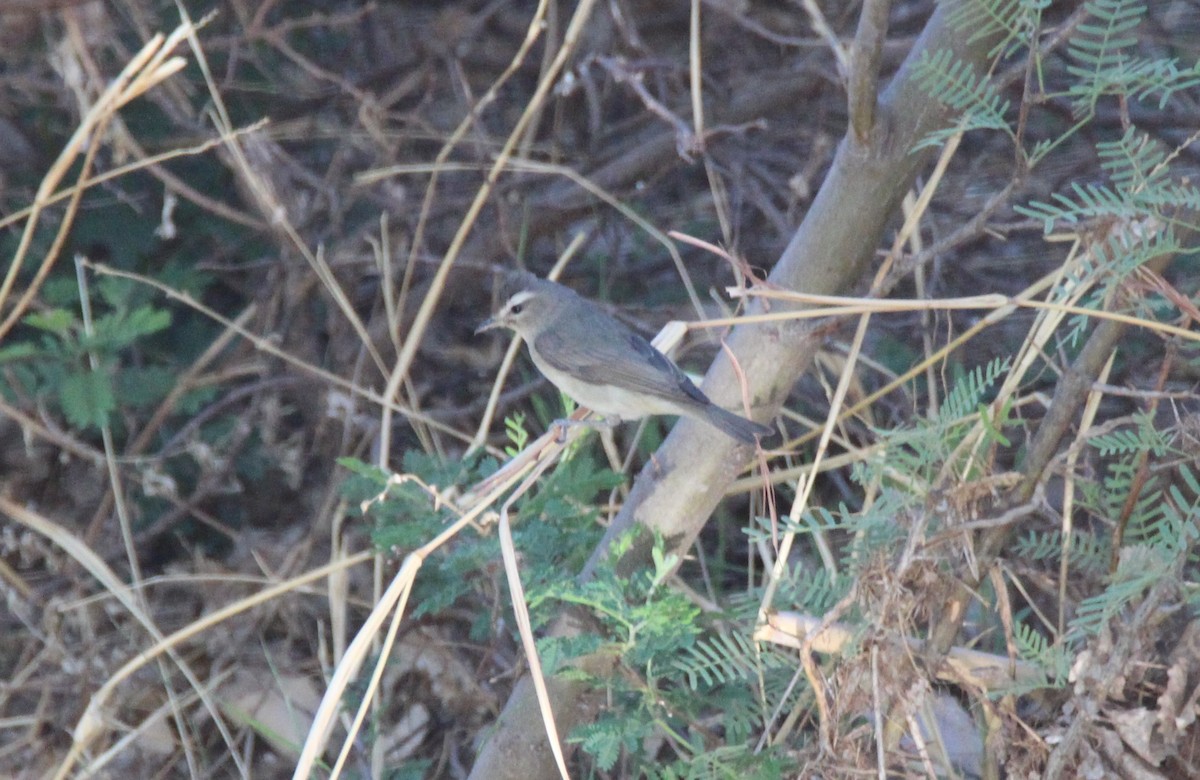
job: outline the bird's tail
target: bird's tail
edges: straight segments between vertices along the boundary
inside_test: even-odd
[[[757,437],[766,437],[774,433],[774,429],[742,417],[711,403],[695,410],[695,416],[720,430],[730,436],[746,444],[754,444]]]

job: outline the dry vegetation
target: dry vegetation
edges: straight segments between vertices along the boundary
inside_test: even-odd
[[[1200,777],[1199,426],[1195,177],[1200,89],[1185,73],[1200,57],[1200,4],[1184,0],[1150,1],[1123,56],[1180,63],[1169,94],[1116,84],[1082,113],[1069,41],[1097,23],[1095,8],[1055,3],[1038,28],[1036,61],[1019,45],[995,62],[959,28],[956,50],[988,71],[1010,129],[974,129],[909,155],[909,136],[952,127],[965,109],[913,91],[872,106],[929,25],[933,2],[864,3],[609,0],[582,21],[573,5],[465,1],[185,3],[192,20],[159,0],[0,0],[0,585],[0,776],[287,777],[294,771],[367,777],[557,777],[542,717],[527,695],[530,649],[515,574],[524,582],[541,645],[553,699],[572,777],[972,776]],[[804,312],[787,291],[858,296],[849,314],[737,330],[730,339],[761,417],[770,411],[783,434],[753,456],[670,419],[622,427],[613,438],[542,436],[560,403],[520,353],[471,332],[492,306],[495,274],[518,265],[561,277],[651,336],[669,321],[732,316],[729,286],[772,288],[778,298],[748,311]],[[731,400],[739,391],[712,330],[691,329],[675,356],[693,370],[718,362],[707,386]],[[1118,208],[1101,194],[1072,221],[1030,204],[1083,196],[1072,184],[1166,194]],[[703,485],[703,509],[674,486],[678,515],[648,508],[673,469]],[[604,565],[607,524],[656,530]],[[1121,139],[1153,159],[1146,169],[1104,152]],[[833,164],[863,200],[837,200]],[[1062,138],[1035,166],[1032,149]]]

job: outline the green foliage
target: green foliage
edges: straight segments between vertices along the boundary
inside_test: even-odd
[[[1034,663],[1045,674],[1047,687],[1062,687],[1068,683],[1070,666],[1074,656],[1073,650],[1062,643],[1052,643],[1041,633],[1017,619],[1014,624],[1013,639],[1021,660]],[[1003,689],[1005,693],[1012,694],[1025,692],[1016,687]]]
[[[516,413],[505,419],[506,434],[512,444],[504,448],[509,457],[513,457],[523,450],[530,439],[530,435],[524,427],[525,415],[520,413]]]
[[[1170,563],[1162,550],[1150,550],[1143,548],[1140,553],[1128,557],[1136,562],[1131,566],[1124,566],[1120,568],[1115,579],[1102,591],[1081,601],[1067,635],[1076,642],[1095,635],[1123,610],[1146,594],[1148,590],[1161,580]]]
[[[1193,547],[1200,535],[1196,520],[1200,520],[1200,491],[1196,490],[1198,480],[1187,463],[1180,463],[1177,469],[1177,475],[1188,487],[1191,498],[1186,497],[1177,484],[1167,485],[1165,491],[1167,500],[1163,500],[1163,490],[1159,490],[1157,502],[1148,502],[1143,512],[1140,504],[1136,507],[1125,537],[1126,542],[1153,548],[1162,548],[1173,559],[1195,559]]]
[[[343,486],[343,494],[357,505],[360,513],[374,519],[373,541],[380,550],[407,552],[429,541],[454,517],[447,507],[435,507],[433,498],[424,486],[466,484],[474,471],[464,463],[451,475],[445,464],[411,450],[404,458],[405,473],[414,475],[420,480],[390,480],[386,471],[351,458],[341,458],[338,463],[353,472]]]
[[[844,596],[852,581],[879,556],[887,556],[901,544],[907,531],[896,519],[913,510],[920,501],[909,492],[888,487],[883,490],[869,511],[854,511],[842,504],[835,512],[821,506],[803,514],[797,524],[784,517],[779,530],[797,534],[801,539],[817,534],[834,535],[845,540],[840,560],[845,576],[829,577],[825,569],[796,569],[779,582],[776,603],[787,603],[792,608],[815,614],[822,614]],[[769,544],[773,538],[766,518],[761,518],[757,526],[745,529],[749,539],[756,544]],[[747,619],[753,619],[758,601],[752,596],[753,606],[743,616]],[[735,596],[731,602],[737,606],[741,600]]]
[[[653,726],[653,722],[629,717],[623,714],[619,715],[610,712],[602,714],[595,722],[581,725],[572,731],[568,742],[576,744],[592,756],[598,769],[607,773],[613,768],[620,757],[622,751],[635,752],[644,738],[649,734]]]
[[[1049,4],[1050,0],[994,0],[975,2],[971,1],[958,3],[952,7],[948,21],[951,26],[967,35],[971,42],[998,36],[1000,41],[993,47],[992,56],[1003,57],[1010,55],[1019,47],[1027,46],[1032,36],[1039,26],[1041,14]]]
[[[1118,567],[1104,588],[1081,601],[1069,628],[1068,637],[1072,642],[1079,642],[1095,634],[1156,587],[1183,582],[1183,565],[1196,560],[1196,545],[1200,538],[1197,520],[1200,516],[1200,483],[1188,462],[1181,462],[1175,469],[1187,492],[1174,484],[1163,486],[1155,477],[1141,481],[1137,500],[1130,504]],[[1100,485],[1085,482],[1082,501],[1098,516],[1117,518],[1126,510],[1126,498],[1136,485],[1137,465],[1143,456],[1152,453],[1160,444],[1156,437],[1144,434],[1153,421],[1142,415],[1137,422],[1142,435],[1119,440],[1119,446],[1106,448],[1116,458],[1106,466]]]
[[[522,580],[530,591],[562,579],[564,572],[578,571],[600,535],[593,500],[621,482],[620,476],[596,466],[589,457],[582,455],[559,464],[532,496],[526,496],[516,505],[513,520],[513,541],[522,554]],[[338,461],[352,472],[342,490],[357,511],[373,520],[373,540],[379,548],[401,556],[429,542],[457,518],[451,510],[434,501],[433,492],[472,484],[495,470],[495,461],[477,456],[460,462],[447,462],[418,451],[408,451],[403,458],[404,478],[392,478],[384,471],[352,459]],[[479,536],[464,534],[438,551],[423,567],[413,596],[413,616],[436,614],[481,591],[490,592],[494,586],[484,573],[493,571],[500,561],[499,543],[494,535]]]
[[[1067,93],[1073,100],[1077,114],[1091,114],[1101,96],[1131,97],[1141,100],[1158,97],[1158,108],[1162,109],[1177,91],[1200,85],[1200,64],[1181,68],[1177,59],[1148,59],[1132,54],[1138,43],[1136,29],[1142,22],[1146,12],[1144,4],[1130,0],[1092,0],[1084,5],[1090,17],[1076,27],[1068,42],[1068,73],[1074,78]]]
[[[1119,140],[1097,143],[1096,150],[1101,160],[1101,168],[1109,177],[1111,184],[1071,182],[1071,195],[1053,193],[1049,202],[1033,200],[1028,206],[1016,206],[1017,211],[1033,218],[1043,220],[1046,232],[1050,232],[1056,222],[1074,224],[1086,219],[1109,218],[1127,220],[1153,218],[1163,225],[1170,224],[1177,210],[1200,208],[1200,188],[1171,180],[1167,150],[1150,136],[1131,126]],[[1117,259],[1127,253],[1130,236],[1118,236],[1119,244],[1110,246],[1111,255]],[[1146,230],[1147,239],[1156,231]],[[1150,256],[1164,250],[1158,247]]]
[[[794,669],[795,659],[791,655],[756,646],[744,633],[718,633],[686,649],[683,657],[675,661],[675,667],[686,676],[688,685],[694,689],[709,688],[734,682],[742,682],[755,679],[765,671],[777,669]]]
[[[578,679],[583,673],[566,665],[573,655],[601,652],[617,657],[629,671],[595,683],[605,686],[610,706],[596,721],[575,729],[568,738],[592,757],[598,770],[611,772],[623,755],[638,776],[685,777],[727,776],[724,772],[739,768],[751,776],[776,776],[783,762],[772,752],[754,756],[748,743],[762,724],[762,707],[742,675],[728,674],[729,686],[709,685],[705,696],[698,696],[695,687],[679,685],[680,672],[695,682],[703,677],[715,683],[733,652],[722,654],[721,646],[747,650],[744,639],[731,632],[705,644],[717,650],[706,651],[697,644],[703,630],[700,610],[688,597],[665,584],[677,562],[665,552],[664,541],[657,539],[653,551],[653,568],[621,579],[603,565],[587,584],[560,577],[529,588],[529,604],[536,620],[560,613],[564,604],[589,611],[605,626],[604,635],[540,640],[539,649],[548,668]],[[726,735],[725,743],[710,750],[693,728],[709,711],[718,714]],[[785,653],[767,652],[770,670],[776,673],[772,691],[781,691],[795,666]],[[679,758],[664,765],[658,756],[644,754],[647,737],[665,734]],[[617,541],[618,550],[629,543],[630,536]]]
[[[393,768],[384,775],[385,780],[422,780],[430,776],[430,772],[434,767],[432,759],[417,759],[404,762],[400,767]]]
[[[917,419],[910,428],[878,433],[886,442],[886,448],[868,469],[890,481],[898,473],[932,484],[967,434],[974,430],[978,414],[991,388],[1010,364],[1007,358],[996,358],[988,363],[965,372],[951,388],[942,405],[931,419]],[[984,426],[985,436],[989,441],[1003,444],[1007,443],[1001,432],[1007,424],[1007,409],[1001,409],[998,420],[989,420]],[[973,478],[972,473],[962,473],[962,478]],[[871,478],[864,474],[863,480]]]
[[[646,777],[655,780],[774,780],[778,778],[792,776],[795,770],[795,762],[776,751],[769,749],[757,754],[753,754],[737,746],[726,746],[702,752],[689,760],[680,760],[665,765],[644,767]]]
[[[674,656],[692,646],[699,631],[696,622],[700,611],[691,601],[674,589],[663,587],[663,579],[674,567],[674,562],[662,553],[662,540],[657,540],[654,571],[641,571],[626,579],[617,578],[609,569],[582,585],[571,579],[548,581],[536,590],[530,589],[529,602],[531,610],[543,609],[554,615],[558,612],[552,602],[582,606],[598,617],[609,629],[616,650],[630,665],[639,669],[648,679],[660,673],[659,669],[671,668]]]
[[[988,129],[1002,132],[1015,140],[1015,132],[1005,117],[1010,107],[1009,101],[1003,99],[993,85],[985,78],[974,72],[971,66],[956,59],[950,51],[929,52],[923,49],[919,55],[914,72],[919,85],[931,95],[937,95],[941,101],[961,115],[960,124],[933,132],[916,145],[916,149],[938,145],[962,129]]]
[[[121,366],[121,353],[135,346],[139,341],[168,327],[172,321],[169,311],[143,304],[133,309],[118,308],[95,318],[91,335],[86,333],[82,322],[67,309],[57,308],[29,314],[21,321],[34,332],[0,351],[0,364],[8,364],[12,370],[5,375],[15,379],[12,385],[0,386],[9,396],[17,391],[47,399],[62,412],[71,426],[83,429],[107,426],[120,398],[131,407],[145,406],[160,400],[170,388],[171,382],[164,369],[135,369]],[[123,392],[118,396],[118,385]]]
[[[577,571],[599,537],[594,499],[618,484],[618,476],[597,467],[582,450],[553,470],[534,492],[518,501],[512,526],[515,545],[521,552],[521,574],[535,626],[544,625],[568,605],[593,613],[604,628],[600,635],[540,638],[537,647],[546,672],[605,686],[611,706],[599,719],[572,732],[569,739],[583,748],[603,773],[612,769],[623,756],[644,774],[662,776],[728,776],[728,772],[773,777],[787,764],[772,752],[756,756],[748,743],[763,720],[761,704],[742,681],[721,688],[717,697],[697,696],[695,690],[679,684],[680,676],[716,678],[699,666],[706,655],[695,647],[703,631],[700,607],[666,582],[678,563],[658,539],[653,550],[653,568],[624,578],[602,565],[592,580],[582,584],[564,573]],[[486,457],[451,464],[412,451],[403,460],[404,476],[394,476],[359,461],[342,460],[349,473],[344,491],[357,510],[372,518],[377,545],[402,553],[431,539],[455,518],[434,499],[435,493],[471,483],[495,467]],[[412,601],[414,617],[490,600],[499,552],[494,537],[461,534],[428,559],[417,580]],[[570,660],[594,653],[611,654],[627,670],[612,678],[591,680]],[[734,741],[709,750],[693,724],[716,712]],[[666,764],[642,752],[647,738],[664,734],[676,749],[677,759]],[[791,671],[786,654],[768,653],[772,690],[782,690]],[[685,658],[696,659],[694,672],[685,671],[678,662]],[[629,544],[629,538],[618,540],[618,548]],[[708,653],[717,669],[722,661]]]
[[[1096,576],[1107,570],[1109,556],[1109,547],[1106,539],[1086,530],[1075,529],[1071,535],[1070,556],[1071,571]],[[1013,556],[1021,560],[1057,565],[1061,559],[1062,547],[1062,536],[1059,530],[1046,531],[1031,529],[1014,542]]]
[[[1092,111],[1099,97],[1106,94],[1125,94],[1130,86],[1127,67],[1130,59],[1127,51],[1136,45],[1138,39],[1132,32],[1141,22],[1146,10],[1141,3],[1124,0],[1092,0],[1084,5],[1092,19],[1077,25],[1068,42],[1068,54],[1073,63],[1067,66],[1067,72],[1076,78],[1067,92],[1074,98],[1079,113]]]
[[[1060,76],[1068,82],[1063,92],[1032,96],[1050,102],[1060,94],[1070,100],[1078,121],[1055,137],[1038,140],[1026,149],[1007,115],[1009,103],[1001,99],[991,76],[981,76],[947,50],[921,54],[915,74],[923,90],[955,112],[959,121],[953,127],[940,129],[918,143],[918,148],[940,143],[958,131],[989,130],[1002,133],[1013,143],[1019,158],[1030,168],[1079,131],[1094,117],[1097,103],[1104,97],[1139,100],[1156,99],[1160,109],[1179,91],[1200,85],[1200,62],[1182,66],[1177,59],[1136,57],[1133,52],[1138,43],[1137,29],[1146,13],[1144,4],[1131,0],[1091,0],[1084,4],[1085,19],[1069,30],[1066,40],[1066,62],[1060,75],[1054,70],[1056,63],[1045,62],[1037,43],[1048,0],[979,0],[961,3],[951,12],[950,23],[974,40],[993,36],[999,39],[991,54],[998,59],[1028,56],[1037,79],[1030,86],[1045,91],[1045,82]],[[1072,182],[1072,206],[1063,213],[1111,213],[1128,204],[1117,194],[1103,187]],[[1191,188],[1181,187],[1168,202],[1177,203],[1192,200]],[[1056,206],[1035,207],[1050,222]]]
[[[1110,459],[1105,464],[1099,480],[1082,481],[1080,492],[1080,504],[1100,517],[1119,517],[1125,509],[1128,496],[1136,487],[1139,491],[1128,518],[1125,541],[1157,546],[1162,537],[1187,536],[1186,530],[1175,529],[1179,522],[1171,516],[1176,507],[1188,505],[1181,497],[1176,503],[1161,500],[1164,487],[1159,479],[1152,475],[1138,483],[1137,476],[1139,465],[1147,456],[1159,459],[1169,456],[1186,458],[1189,453],[1176,451],[1163,431],[1157,430],[1151,415],[1139,413],[1132,416],[1133,427],[1118,429],[1092,439],[1089,443],[1101,455]],[[1180,467],[1183,477],[1190,477],[1191,473],[1185,462]]]
[[[1097,450],[1101,456],[1127,455],[1146,452],[1156,457],[1163,457],[1169,451],[1169,442],[1164,433],[1156,429],[1150,416],[1142,412],[1133,414],[1134,427],[1117,429],[1089,439],[1089,445]]]
[[[116,407],[116,398],[113,391],[111,378],[98,372],[85,369],[81,371],[72,371],[61,378],[61,383],[58,388],[58,401],[68,421],[72,426],[80,428],[93,427],[98,428],[105,427],[108,423],[108,416]]]

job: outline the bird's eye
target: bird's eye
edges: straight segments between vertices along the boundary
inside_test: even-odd
[[[513,305],[510,310],[513,315],[517,315],[521,313],[524,308],[524,304],[519,303]]]

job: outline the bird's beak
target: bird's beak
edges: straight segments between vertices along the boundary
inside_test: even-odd
[[[499,327],[503,324],[498,321],[496,317],[490,317],[479,325],[474,331],[474,335],[478,335],[488,330]]]

